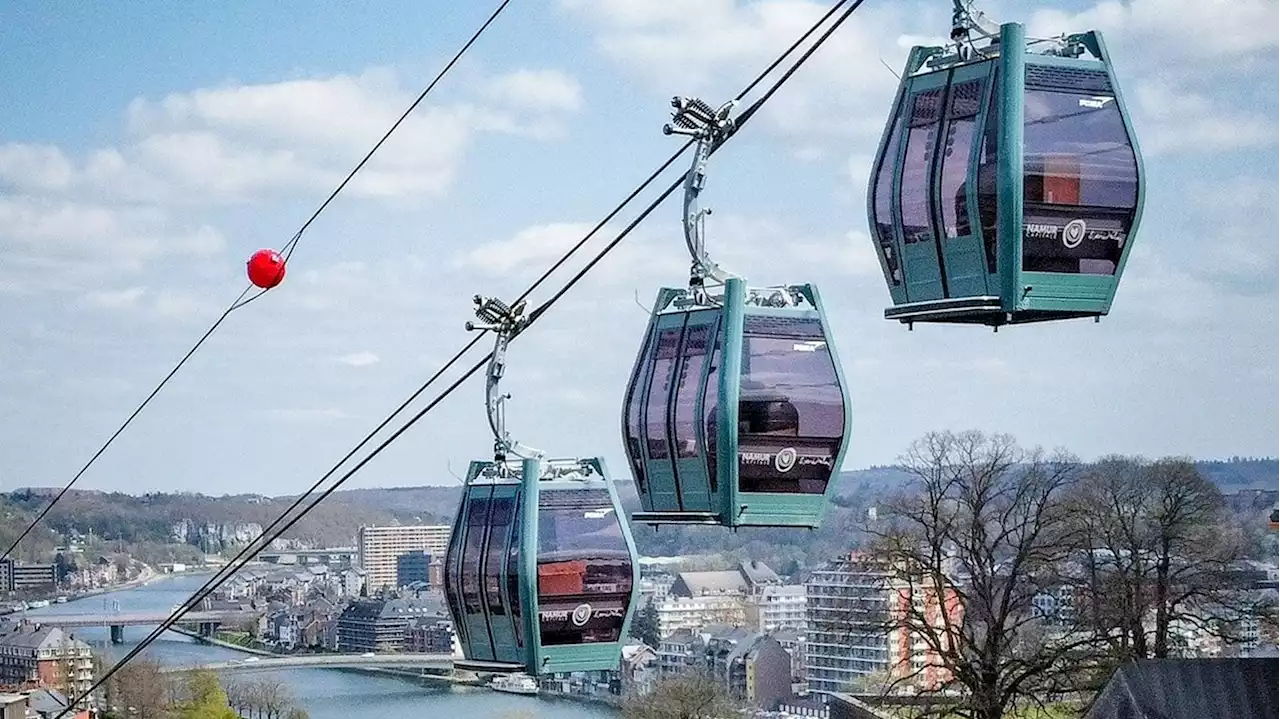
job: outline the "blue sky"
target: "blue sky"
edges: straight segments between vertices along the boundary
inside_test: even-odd
[[[1277,449],[1277,7],[1271,0],[985,3],[988,16],[1026,22],[1033,36],[1098,27],[1106,33],[1146,157],[1147,212],[1111,315],[1101,323],[1072,322],[1010,328],[904,327],[881,319],[888,297],[866,233],[865,183],[896,80],[909,45],[947,32],[950,3],[870,0],[711,167],[709,237],[714,256],[755,283],[814,281],[823,289],[855,406],[850,468],[891,462],[912,439],[931,429],[973,428],[1014,433],[1023,443],[1067,448],[1087,458],[1109,453],[1275,456]],[[63,484],[244,285],[243,262],[253,250],[281,245],[489,12],[481,3],[238,2],[199,6],[152,2],[100,6],[19,2],[0,7],[0,323],[0,488]],[[733,94],[826,8],[797,0],[679,4],[656,0],[515,0],[467,58],[302,240],[283,286],[236,313],[90,473],[81,486],[129,491],[293,492],[311,483],[462,344],[473,293],[514,295],[675,148],[660,132],[673,94],[699,94],[715,104]],[[655,288],[684,282],[686,264],[675,202],[666,205],[510,351],[510,426],[520,440],[559,455],[601,453],[622,473],[618,407],[645,322]],[[350,486],[438,484],[489,449],[479,381],[464,387],[363,472]]]

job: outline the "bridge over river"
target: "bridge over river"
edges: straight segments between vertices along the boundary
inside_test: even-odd
[[[200,669],[207,669],[221,672],[234,671],[262,671],[301,668],[357,668],[362,667],[452,670],[455,658],[452,654],[394,653],[380,654],[366,653],[362,654],[318,654],[269,657],[254,657],[203,664],[193,667],[167,667],[163,672],[182,672]]]
[[[46,614],[22,617],[21,621],[62,628],[93,627],[110,627],[111,642],[123,643],[125,626],[156,626],[167,620],[171,612],[124,612],[69,614]],[[219,627],[223,624],[256,620],[258,613],[253,611],[237,610],[198,610],[185,613],[178,623],[184,626],[197,626],[199,636],[212,637]]]

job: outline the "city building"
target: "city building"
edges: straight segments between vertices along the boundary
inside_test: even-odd
[[[770,631],[786,628],[802,629],[806,624],[804,586],[786,586],[775,572],[761,561],[741,562],[736,570],[688,572],[679,573],[660,599],[656,593],[653,603],[657,610],[660,637],[684,629],[697,631],[714,624],[748,627],[756,631]]]
[[[447,619],[424,620],[413,624],[409,628],[406,643],[405,650],[411,652],[445,654],[453,654],[454,633],[451,620]]]
[[[56,564],[38,564],[32,565],[16,563],[11,559],[0,560],[0,591],[7,592],[17,592],[50,589],[56,585],[57,575]]]
[[[858,678],[875,673],[910,678],[910,684],[932,690],[950,679],[936,653],[926,641],[902,625],[908,611],[919,611],[924,621],[942,634],[944,626],[960,626],[963,609],[956,591],[948,587],[940,594],[922,582],[905,583],[896,580],[884,566],[863,559],[856,553],[828,563],[812,574],[807,584],[806,674],[810,691],[828,694],[848,691]]]
[[[52,564],[41,564],[35,565],[15,564],[10,567],[10,577],[11,591],[19,592],[50,589],[56,586],[56,566]]]
[[[396,557],[396,587],[404,587],[416,583],[422,583],[430,585],[431,573],[432,555],[424,551],[417,550],[404,553]]]
[[[621,693],[625,696],[643,696],[651,692],[659,677],[659,661],[657,651],[642,642],[623,645],[620,667],[621,683]]]
[[[767,633],[788,630],[804,631],[807,625],[807,595],[805,585],[775,585],[762,587],[760,591],[749,598],[749,607],[748,612],[750,623],[756,631]]]
[[[403,554],[415,551],[425,551],[433,556],[445,557],[452,527],[445,525],[410,525],[406,526],[373,526],[361,527],[358,531],[358,564],[365,572],[365,584],[369,592],[396,585],[397,558]]]
[[[747,624],[747,598],[740,594],[728,594],[724,595],[703,595],[695,597],[683,597],[671,595],[654,603],[658,615],[659,637],[666,637],[682,630],[697,632],[710,625],[743,626]]]
[[[28,715],[28,698],[26,694],[12,693],[0,693],[0,719],[27,719]]]
[[[19,689],[53,688],[75,695],[85,694],[93,682],[93,655],[89,645],[64,632],[59,628],[27,623],[6,626],[0,637],[0,686]]]
[[[848,691],[851,684],[861,676],[889,670],[890,664],[887,618],[890,578],[887,572],[858,560],[855,554],[827,563],[812,573],[805,586],[807,594],[806,675],[810,692],[829,693]]]
[[[412,624],[426,622],[436,622],[447,619],[447,613],[440,600],[401,599],[357,599],[348,604],[336,621],[338,651],[354,653],[377,652],[402,652],[412,640],[408,633]]]
[[[701,638],[690,629],[682,628],[662,637],[658,649],[658,667],[660,675],[667,677],[675,676],[697,666],[702,654],[703,643]]]

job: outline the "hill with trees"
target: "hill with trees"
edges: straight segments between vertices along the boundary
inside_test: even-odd
[[[189,560],[201,552],[224,552],[242,547],[291,504],[297,495],[273,497],[245,494],[216,497],[195,493],[150,493],[139,496],[116,492],[71,490],[48,515],[40,528],[25,540],[18,556],[26,560],[47,559],[64,537],[90,538],[102,542],[116,542],[118,551],[143,551],[156,561]],[[699,526],[632,527],[639,551],[646,556],[702,556],[709,566],[727,566],[747,557],[764,561],[783,574],[796,574],[804,567],[852,547],[868,511],[905,487],[911,476],[900,467],[880,466],[839,473],[831,505],[819,530],[742,528],[735,531]],[[282,536],[287,547],[351,546],[361,525],[450,524],[460,497],[460,485],[348,489],[335,493]],[[1276,459],[1233,458],[1195,463],[1202,474],[1228,494],[1246,488],[1276,489],[1280,470]],[[52,499],[54,489],[23,489],[0,495],[0,541],[7,543]],[[628,514],[640,507],[633,482],[617,479],[618,493]]]

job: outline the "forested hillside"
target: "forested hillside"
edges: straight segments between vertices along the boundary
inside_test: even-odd
[[[24,541],[19,557],[34,558],[49,554],[69,532],[151,548],[158,556],[163,545],[184,544],[208,552],[221,552],[240,547],[291,504],[293,496],[269,498],[257,495],[208,496],[190,493],[134,495],[73,490],[53,509],[40,529]],[[792,573],[809,564],[852,547],[869,508],[906,486],[908,475],[895,467],[877,467],[840,473],[835,494],[821,528],[814,530],[746,528],[731,532],[717,527],[633,526],[639,551],[646,556],[709,555],[708,563],[725,565],[740,558],[759,558],[784,573]],[[354,544],[357,528],[367,524],[451,523],[459,498],[459,484],[442,486],[359,489],[337,492],[283,536],[302,546],[338,546]],[[1276,459],[1235,459],[1197,462],[1201,471],[1227,494],[1248,488],[1276,489],[1280,472]],[[53,489],[23,490],[0,495],[0,540],[7,544],[52,497]],[[627,513],[639,507],[632,481],[619,479],[617,486]]]

